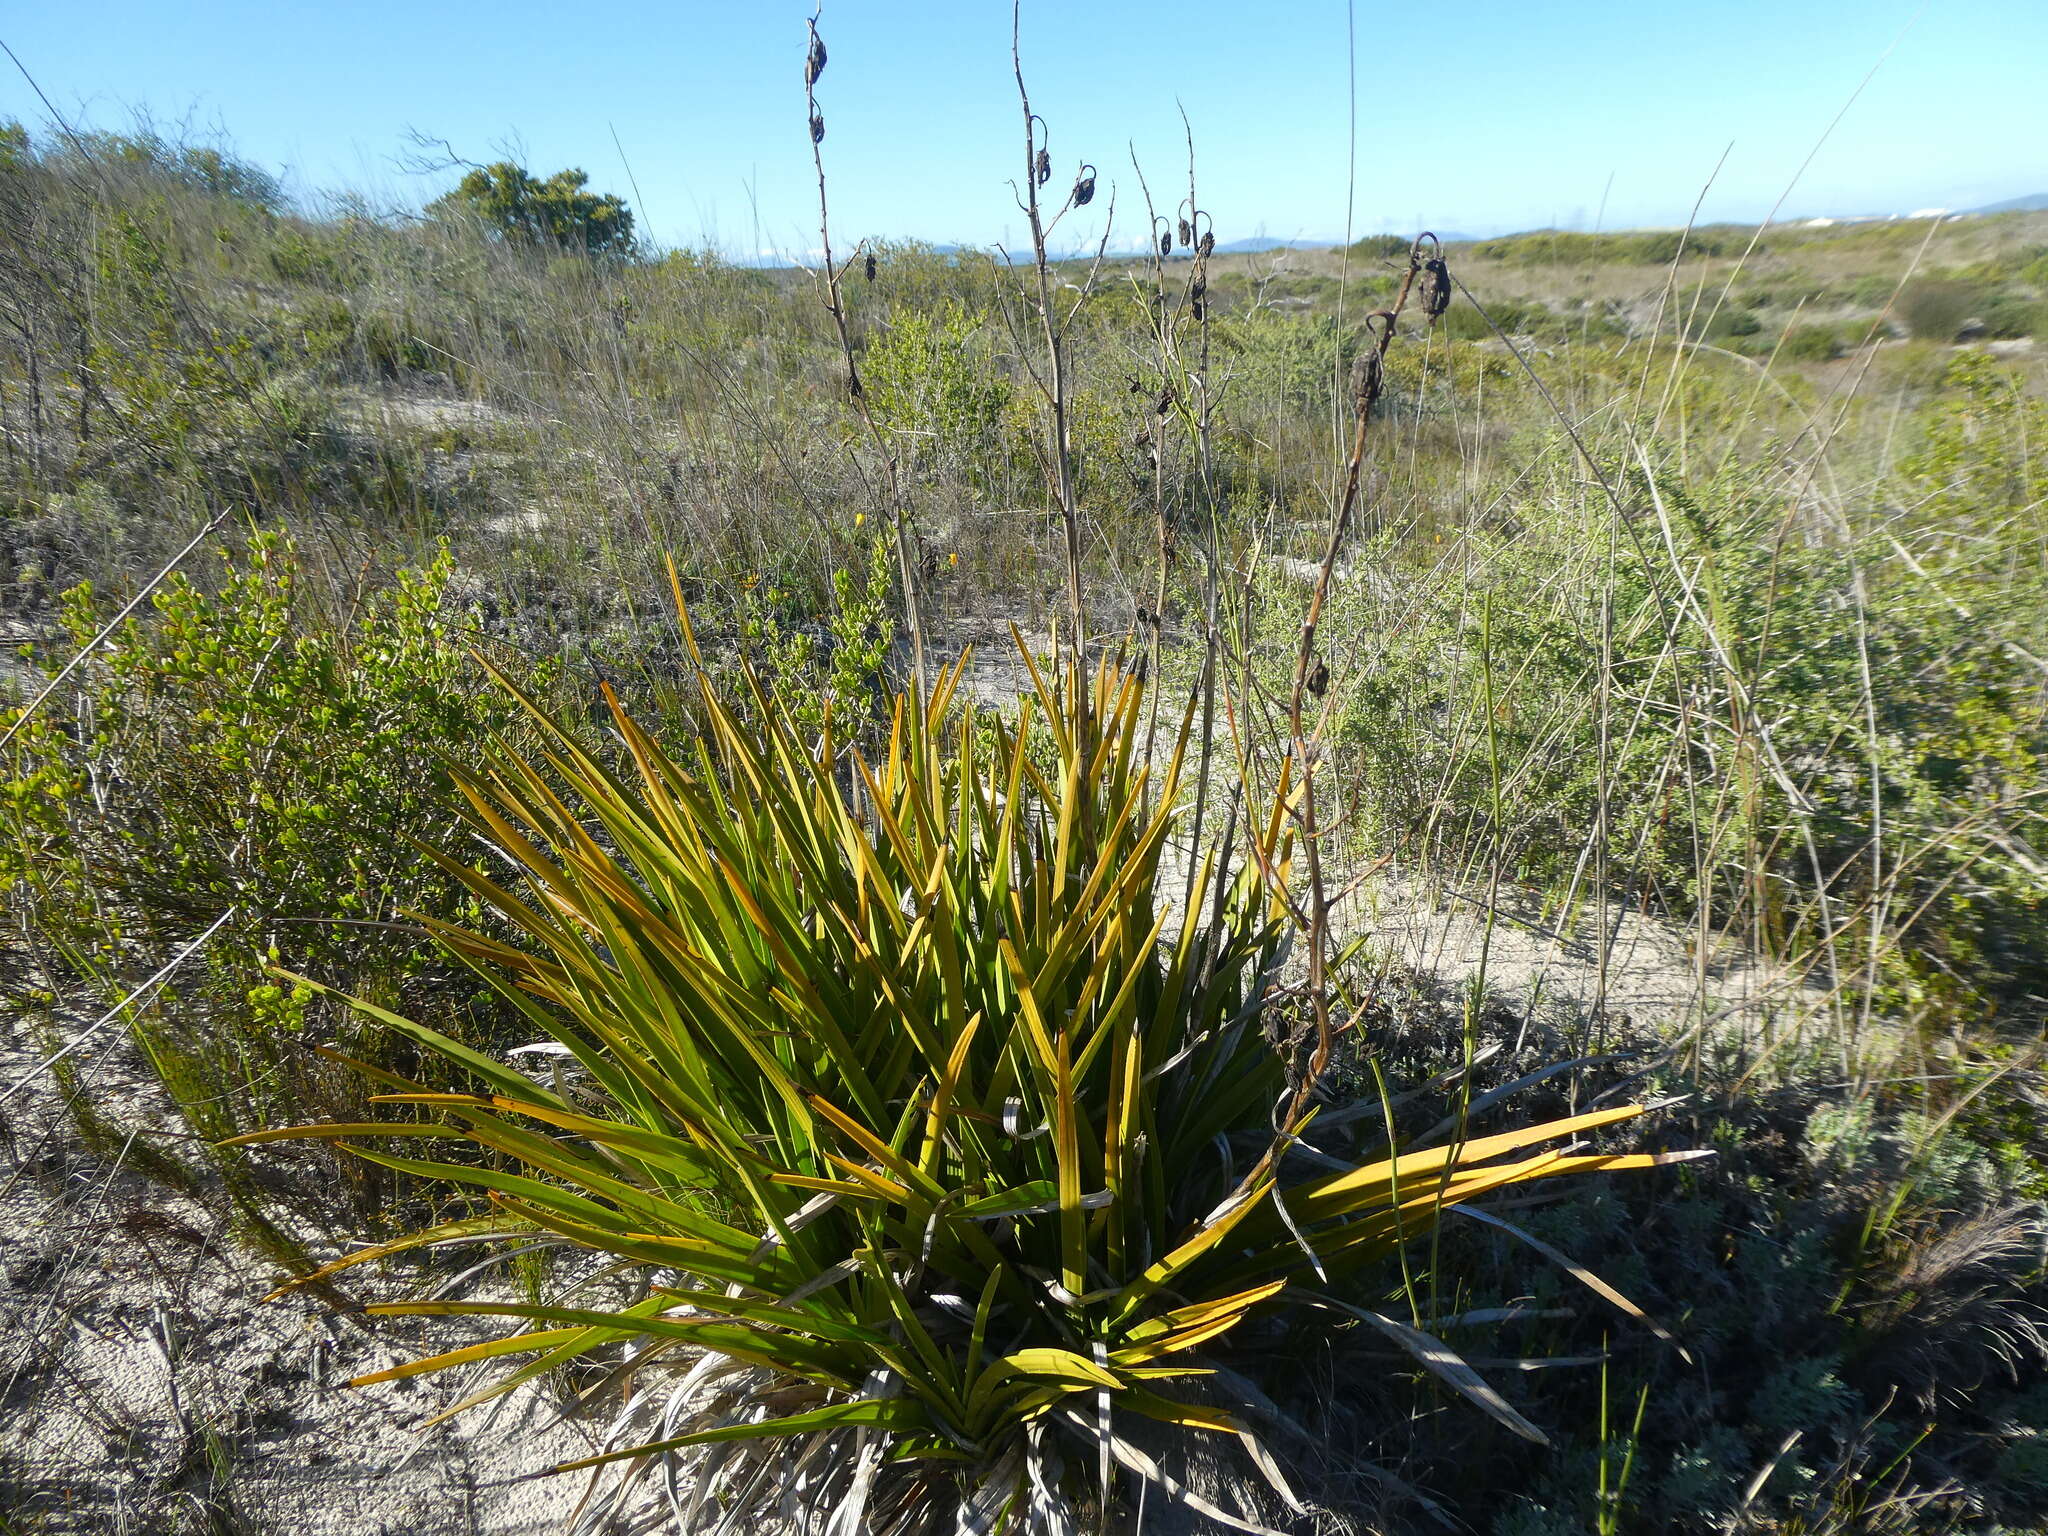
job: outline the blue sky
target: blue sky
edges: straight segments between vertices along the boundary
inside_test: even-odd
[[[1767,212],[1866,73],[1885,60],[1785,204],[1787,215],[1960,207],[2048,189],[2048,0],[1476,0],[1399,5],[1357,0],[1359,144],[1354,229],[1612,227],[1681,222],[1731,140],[1704,216],[1754,220]],[[342,0],[316,5],[235,0],[75,0],[0,11],[0,33],[67,117],[119,128],[142,106],[159,121],[216,130],[308,192],[352,185],[389,204],[417,204],[447,185],[397,168],[409,127],[484,161],[511,147],[536,172],[575,164],[636,203],[643,229],[665,243],[801,251],[815,244],[815,206],[799,79],[807,5],[781,0],[615,0],[607,5]],[[1345,0],[1025,1],[1026,68],[1062,179],[1085,156],[1119,192],[1119,231],[1140,239],[1132,146],[1157,190],[1186,179],[1178,108],[1187,108],[1218,236],[1335,237],[1345,229],[1347,110]],[[821,24],[832,58],[820,88],[837,231],[977,244],[1017,238],[1021,224],[1006,184],[1021,156],[1005,0],[829,0]],[[0,60],[0,114],[43,119],[24,81]]]

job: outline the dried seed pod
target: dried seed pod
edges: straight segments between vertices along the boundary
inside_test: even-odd
[[[807,86],[814,86],[824,70],[827,60],[827,51],[819,35],[813,30],[810,36],[810,41],[805,66],[805,81]]]
[[[1155,414],[1163,417],[1171,411],[1175,396],[1170,388],[1161,392],[1157,399],[1155,406]]]
[[[1207,307],[1205,301],[1198,298],[1191,301],[1191,309],[1192,317],[1198,322],[1206,320]]]
[[[1178,220],[1177,227],[1179,242],[1183,247],[1191,247],[1194,243],[1193,231],[1187,219],[1183,217]]]
[[[1128,391],[1133,394],[1141,393],[1145,387],[1142,378],[1137,375],[1130,375],[1128,379]]]
[[[850,398],[858,400],[862,397],[864,393],[862,381],[857,369],[849,365],[848,393]]]
[[[1394,334],[1396,318],[1392,311],[1383,310],[1367,315],[1365,322],[1365,345],[1354,362],[1353,379],[1355,404],[1362,418],[1367,416],[1382,392],[1385,379],[1385,354]]]
[[[1379,352],[1370,342],[1355,358],[1352,375],[1352,383],[1355,407],[1361,418],[1367,417],[1382,391],[1384,380],[1384,364]]]
[[[865,255],[863,272],[865,280],[871,284],[877,276],[878,266],[874,253],[870,252]]]
[[[1448,309],[1452,295],[1452,285],[1446,262],[1438,255],[1424,262],[1418,286],[1418,298],[1425,315],[1433,322]]]
[[[1308,691],[1318,699],[1322,698],[1327,690],[1330,676],[1328,668],[1322,660],[1318,659],[1306,680]]]
[[[1172,248],[1172,231],[1161,232],[1159,239],[1159,253],[1162,258],[1170,256]]]
[[[1191,298],[1197,301],[1204,299],[1206,295],[1206,277],[1196,276],[1191,284]]]
[[[811,139],[814,144],[821,143],[825,135],[825,127],[824,120],[820,112],[813,110],[809,120],[809,128]]]
[[[1042,186],[1049,181],[1052,169],[1049,153],[1046,149],[1040,148],[1037,153],[1035,164],[1035,177],[1037,185]]]
[[[1205,259],[1213,255],[1215,247],[1215,238],[1213,230],[1203,232],[1197,248],[1199,255]]]
[[[1084,163],[1077,178],[1073,193],[1073,204],[1077,207],[1086,206],[1092,201],[1096,186],[1096,171],[1092,165]]]

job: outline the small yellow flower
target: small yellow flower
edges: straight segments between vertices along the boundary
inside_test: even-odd
[[[948,559],[949,566],[957,567],[959,557],[957,551],[950,553]]]
[[[865,512],[857,512],[854,522],[855,529],[859,529],[864,525],[865,519]]]

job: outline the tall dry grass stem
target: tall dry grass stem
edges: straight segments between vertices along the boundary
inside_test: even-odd
[[[848,396],[859,415],[883,468],[886,509],[890,520],[906,622],[912,646],[914,674],[919,698],[928,694],[927,639],[919,588],[921,571],[914,547],[912,521],[896,449],[876,420],[862,382],[846,312],[842,279],[857,259],[863,262],[865,278],[874,281],[875,257],[862,243],[841,266],[835,260],[831,237],[826,175],[821,152],[825,126],[815,90],[827,62],[827,51],[818,30],[822,3],[807,21],[808,39],[804,68],[805,98],[818,195],[821,264],[817,274],[825,289],[825,307],[831,317],[846,371]]]

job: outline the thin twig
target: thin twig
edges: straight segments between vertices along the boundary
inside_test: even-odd
[[[822,160],[823,119],[816,100],[816,84],[823,67],[824,53],[817,26],[822,0],[807,23],[810,43],[804,75],[808,119],[818,191],[822,281],[826,289],[826,309],[832,318],[847,372],[848,393],[884,466],[887,509],[891,520],[906,622],[910,633],[916,689],[920,701],[928,697],[927,646],[918,586],[919,570],[913,550],[910,513],[905,500],[896,452],[874,418],[861,381],[845,311],[841,268],[835,264],[831,242],[826,176]],[[848,262],[867,253],[859,244]]]

